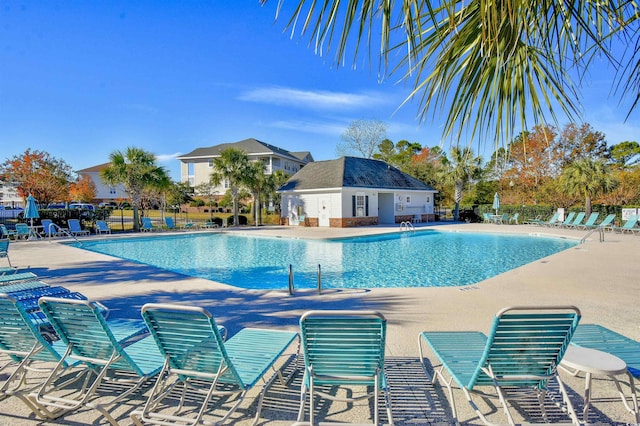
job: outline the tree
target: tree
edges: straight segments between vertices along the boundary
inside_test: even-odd
[[[58,159],[46,152],[36,150],[32,151],[29,147],[23,154],[6,160],[0,167],[0,176],[3,181],[15,183],[19,195],[25,199],[31,194],[40,204],[45,206],[54,201],[69,201],[69,190],[72,177],[72,168],[64,160]]]
[[[443,166],[446,162],[446,154],[438,145],[430,148],[424,147],[412,157],[407,173],[432,186],[437,186],[443,173]]]
[[[556,146],[559,151],[557,156],[563,160],[561,167],[563,167],[571,162],[581,158],[591,158],[596,159],[601,158],[605,158],[607,154],[607,145],[604,134],[594,130],[590,124],[584,123],[579,126],[574,123],[569,123],[561,130]]]
[[[549,180],[555,178],[555,164],[559,161],[554,156],[554,143],[557,134],[554,126],[536,126],[529,132],[522,132],[509,144],[506,167],[501,179],[506,182],[514,181],[514,187],[523,194],[524,198],[537,201],[536,196],[538,190]]]
[[[171,206],[176,209],[180,210],[181,206],[190,202],[194,199],[192,196],[194,192],[194,188],[191,187],[188,182],[176,182],[171,185],[168,189],[166,195],[167,205]]]
[[[274,207],[276,211],[281,212],[281,194],[277,193],[276,191],[287,182],[290,176],[286,171],[280,169],[276,170],[269,176],[266,197],[272,202]]]
[[[445,159],[445,166],[443,179],[454,185],[454,201],[455,205],[454,214],[454,220],[457,221],[459,217],[459,205],[462,200],[465,185],[474,179],[478,178],[482,171],[481,165],[482,163],[482,157],[474,155],[473,151],[469,148],[453,147],[450,152],[450,158]]]
[[[619,184],[614,189],[603,194],[598,198],[605,204],[620,206],[629,205],[636,205],[640,204],[640,168],[636,168],[629,171],[620,170],[616,170],[613,176]]]
[[[133,222],[134,230],[138,231],[140,227],[139,212],[144,191],[154,184],[164,179],[167,174],[166,170],[156,164],[156,158],[154,154],[135,147],[130,147],[123,151],[115,151],[110,154],[110,164],[100,172],[101,178],[107,185],[117,185],[122,184],[131,200],[133,211]]]
[[[633,141],[625,141],[618,144],[611,146],[608,151],[608,156],[613,162],[615,164],[622,169],[625,169],[630,166],[636,165],[640,160],[640,143]]]
[[[260,219],[259,215],[260,207],[260,194],[266,189],[267,183],[267,179],[264,173],[265,171],[265,164],[261,161],[256,161],[249,163],[246,172],[243,177],[243,184],[251,194],[253,201],[253,206],[255,223],[256,227],[260,225]]]
[[[79,177],[75,182],[71,183],[69,191],[69,196],[71,200],[78,201],[84,203],[89,203],[93,201],[96,197],[96,188],[95,184],[91,178],[87,174]]]
[[[346,130],[341,136],[341,143],[337,143],[336,152],[338,156],[354,155],[369,159],[372,158],[378,147],[386,137],[386,133],[387,125],[381,121],[377,120],[370,120],[360,119],[352,122]]]
[[[550,116],[556,123],[556,106],[570,118],[580,116],[579,90],[582,79],[575,81],[572,76],[584,76],[592,66],[600,67],[602,57],[617,70],[620,77],[615,84],[621,96],[632,95],[631,112],[640,101],[640,44],[639,40],[640,10],[636,2],[620,1],[591,2],[531,1],[512,0],[481,2],[407,0],[403,1],[337,0],[321,2],[298,0],[286,27],[314,41],[316,52],[334,51],[337,63],[344,64],[348,47],[353,49],[354,64],[364,43],[371,49],[372,35],[379,35],[380,75],[400,74],[402,79],[412,81],[413,90],[408,97],[419,99],[419,115],[423,119],[438,111],[446,111],[446,120],[443,130],[444,136],[460,136],[465,128],[471,129],[471,141],[477,132],[493,135],[497,145],[502,140],[511,140],[517,127],[527,130],[530,119],[535,124],[543,124]],[[627,49],[611,49],[611,43],[621,40]]]
[[[413,158],[422,151],[422,146],[418,143],[413,143],[406,140],[401,140],[394,145],[389,139],[384,139],[378,146],[378,153],[373,154],[373,158],[382,160],[394,166],[405,173],[409,173],[412,163]]]
[[[563,190],[570,194],[578,195],[579,194],[583,195],[585,199],[585,209],[587,216],[591,214],[591,201],[594,196],[610,190],[614,188],[616,183],[613,178],[608,166],[602,159],[581,158],[566,166],[560,178],[559,184]]]
[[[227,148],[221,152],[219,157],[214,158],[213,163],[214,168],[210,178],[213,184],[218,185],[224,181],[228,182],[229,190],[231,194],[233,204],[234,216],[233,226],[238,226],[239,221],[238,216],[238,195],[245,175],[249,166],[249,159],[247,155],[244,151],[234,148]]]
[[[213,220],[213,211],[214,197],[217,192],[216,187],[210,180],[202,182],[201,184],[195,186],[194,190],[196,195],[204,196],[207,197],[210,215],[210,219]]]

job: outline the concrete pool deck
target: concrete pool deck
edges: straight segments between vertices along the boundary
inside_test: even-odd
[[[206,307],[233,334],[241,328],[250,326],[297,330],[300,314],[311,309],[374,309],[383,312],[388,321],[387,356],[393,381],[391,394],[396,424],[447,424],[450,420],[449,403],[440,385],[431,386],[418,363],[417,335],[423,330],[475,330],[487,332],[494,314],[505,306],[567,304],[580,307],[583,323],[599,323],[640,342],[640,263],[638,259],[640,237],[607,232],[603,243],[598,241],[598,233],[593,233],[585,243],[473,285],[463,287],[326,290],[320,296],[314,291],[298,291],[289,296],[284,277],[282,290],[245,290],[198,278],[193,278],[48,241],[32,241],[12,243],[10,249],[11,263],[22,269],[28,269],[50,284],[63,286],[101,301],[110,308],[112,317],[139,317],[140,306],[149,302],[172,302]],[[294,227],[268,227],[231,229],[224,232],[254,233],[302,238],[324,238],[398,231],[398,226],[333,229]],[[446,231],[513,233],[549,235],[581,239],[587,232],[525,225],[459,224],[436,223],[415,225]],[[590,412],[592,421],[628,423],[634,419],[624,410],[611,381],[594,377],[593,394],[596,400]],[[261,424],[286,425],[296,420],[299,380],[289,388],[274,387],[269,393],[278,408],[264,408]],[[0,402],[0,423],[16,425],[43,424],[15,397]],[[349,409],[334,403],[323,414],[331,421],[364,422],[370,417],[366,405]],[[94,424],[101,420],[98,412],[83,409],[50,423],[69,424]],[[562,378],[569,385],[577,411],[582,411],[583,376],[575,378],[563,373]],[[457,392],[456,399],[461,422],[478,425],[479,420],[465,401],[462,392]],[[233,424],[250,424],[250,414],[255,407],[254,399],[246,399],[234,416]],[[144,400],[138,400],[115,409],[120,425],[131,424],[126,414]],[[490,419],[499,423],[507,421],[498,407]],[[435,362],[433,356],[427,352],[430,361]],[[497,398],[489,402],[497,405]]]

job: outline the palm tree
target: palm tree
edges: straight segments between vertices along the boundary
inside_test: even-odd
[[[479,156],[475,156],[470,147],[465,148],[453,147],[450,153],[451,159],[444,158],[445,166],[442,177],[445,181],[454,185],[454,203],[455,201],[454,218],[456,222],[459,218],[459,206],[463,196],[464,186],[472,180],[478,178],[482,171],[481,165],[483,159]]]
[[[133,208],[133,222],[134,230],[138,231],[140,227],[139,218],[139,210],[144,191],[151,186],[166,179],[167,177],[167,171],[156,164],[156,158],[154,154],[135,147],[129,147],[124,152],[120,151],[115,151],[110,154],[110,165],[101,171],[101,180],[110,186],[122,184],[130,198]]]
[[[234,219],[233,223],[236,227],[239,221],[238,212],[238,195],[249,165],[249,159],[247,155],[244,151],[234,148],[229,148],[222,151],[219,157],[214,158],[213,163],[214,169],[211,175],[211,181],[217,186],[225,180],[228,184],[232,199],[234,212]]]
[[[602,159],[582,158],[571,163],[565,167],[559,181],[561,189],[571,195],[581,195],[585,197],[585,209],[587,217],[591,214],[592,204],[592,197],[611,190],[616,186],[616,182],[612,175],[608,165]]]
[[[290,176],[286,171],[280,169],[274,171],[269,177],[268,182],[265,193],[268,199],[273,202],[273,204],[277,211],[280,212],[281,194],[277,193],[276,191],[287,182]]]
[[[259,212],[260,208],[260,196],[264,189],[265,188],[267,179],[264,173],[265,169],[265,164],[261,161],[254,161],[248,165],[246,173],[243,178],[243,184],[248,189],[252,196],[253,200],[254,217],[256,227],[260,224]]]
[[[286,27],[315,41],[316,52],[335,52],[336,62],[343,65],[348,56],[347,45],[353,50],[353,62],[357,61],[363,43],[371,49],[371,34],[380,34],[380,75],[400,73],[403,79],[413,81],[413,90],[407,100],[418,98],[420,115],[424,120],[437,110],[448,111],[444,128],[445,137],[459,134],[467,125],[472,132],[471,141],[476,132],[494,134],[497,142],[511,140],[516,127],[527,128],[528,118],[533,118],[534,124],[542,124],[549,115],[557,123],[554,106],[558,105],[570,119],[580,115],[579,86],[582,82],[572,80],[570,75],[583,76],[593,66],[600,67],[602,57],[617,70],[622,80],[616,79],[616,88],[621,97],[632,95],[632,111],[640,101],[640,44],[639,39],[640,9],[636,2],[610,0],[602,2],[578,2],[530,0],[477,1],[373,0],[329,0],[321,2],[297,0]],[[629,51],[610,49],[612,42],[622,41]],[[278,15],[284,9],[278,0]],[[403,40],[394,46],[391,40]]]

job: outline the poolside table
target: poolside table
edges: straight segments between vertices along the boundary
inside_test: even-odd
[[[628,371],[626,363],[618,357],[603,351],[570,345],[567,349],[563,358],[560,364],[561,367],[575,376],[579,372],[585,372],[585,381],[583,421],[588,423],[588,412],[591,402],[591,383],[592,375],[596,375],[607,376],[613,379],[619,394],[626,408],[635,418],[635,423],[640,423],[640,418],[638,410],[638,404],[633,377]],[[617,376],[625,374],[628,378],[631,391],[631,400],[633,406],[630,406],[617,378]]]

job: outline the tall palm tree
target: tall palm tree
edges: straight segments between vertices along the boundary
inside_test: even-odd
[[[238,195],[249,166],[249,158],[245,152],[236,148],[227,148],[221,152],[219,157],[214,158],[213,163],[213,171],[210,178],[215,185],[218,185],[224,181],[228,182],[233,204],[234,214],[234,226],[237,226],[239,221],[238,212]]]
[[[585,197],[585,210],[587,216],[591,214],[592,206],[592,197],[611,190],[616,186],[616,182],[607,164],[602,159],[582,158],[570,164],[565,167],[559,181],[561,189],[571,195],[581,195]]]
[[[287,182],[291,175],[285,171],[281,169],[275,171],[269,176],[265,193],[268,199],[273,202],[273,204],[277,211],[280,212],[281,194],[277,193],[276,191]]]
[[[260,195],[264,190],[266,185],[267,179],[264,173],[265,169],[265,164],[261,161],[253,161],[248,165],[246,173],[243,178],[243,184],[248,189],[252,196],[253,200],[253,204],[255,225],[258,226],[260,223],[259,213],[260,209]]]
[[[408,99],[418,98],[420,115],[424,119],[436,111],[448,111],[444,128],[445,135],[459,134],[467,125],[474,135],[477,131],[495,135],[496,143],[511,140],[517,127],[527,129],[527,116],[540,125],[549,116],[555,120],[554,106],[558,105],[570,119],[580,115],[579,86],[582,82],[572,80],[571,75],[582,76],[593,66],[599,67],[604,57],[619,73],[615,88],[621,96],[632,95],[632,111],[640,101],[640,8],[637,3],[624,0],[609,0],[594,2],[568,2],[560,0],[504,0],[500,1],[418,0],[328,0],[320,2],[312,0],[299,0],[288,13],[287,28],[300,33],[314,42],[316,53],[335,52],[336,63],[343,64],[348,56],[347,45],[352,51],[355,64],[364,43],[371,51],[372,34],[379,34],[380,74],[399,73],[404,79],[412,81],[414,89]],[[621,40],[626,49],[610,49],[612,42]],[[283,0],[278,0],[277,14],[284,13]],[[396,46],[392,40],[402,40]]]
[[[140,227],[139,218],[139,210],[144,190],[151,186],[166,179],[168,172],[162,167],[157,165],[155,155],[142,149],[134,147],[128,147],[124,152],[119,150],[115,151],[110,154],[110,165],[101,171],[101,177],[102,181],[109,185],[117,185],[122,184],[131,200],[133,208],[133,222],[134,230],[138,231]]]
[[[444,158],[445,166],[442,177],[447,182],[453,184],[454,188],[454,203],[455,201],[454,218],[456,222],[459,218],[459,206],[463,196],[464,186],[471,181],[478,178],[482,172],[481,164],[483,159],[479,156],[475,156],[470,147],[465,148],[455,147],[450,150],[450,158]]]

